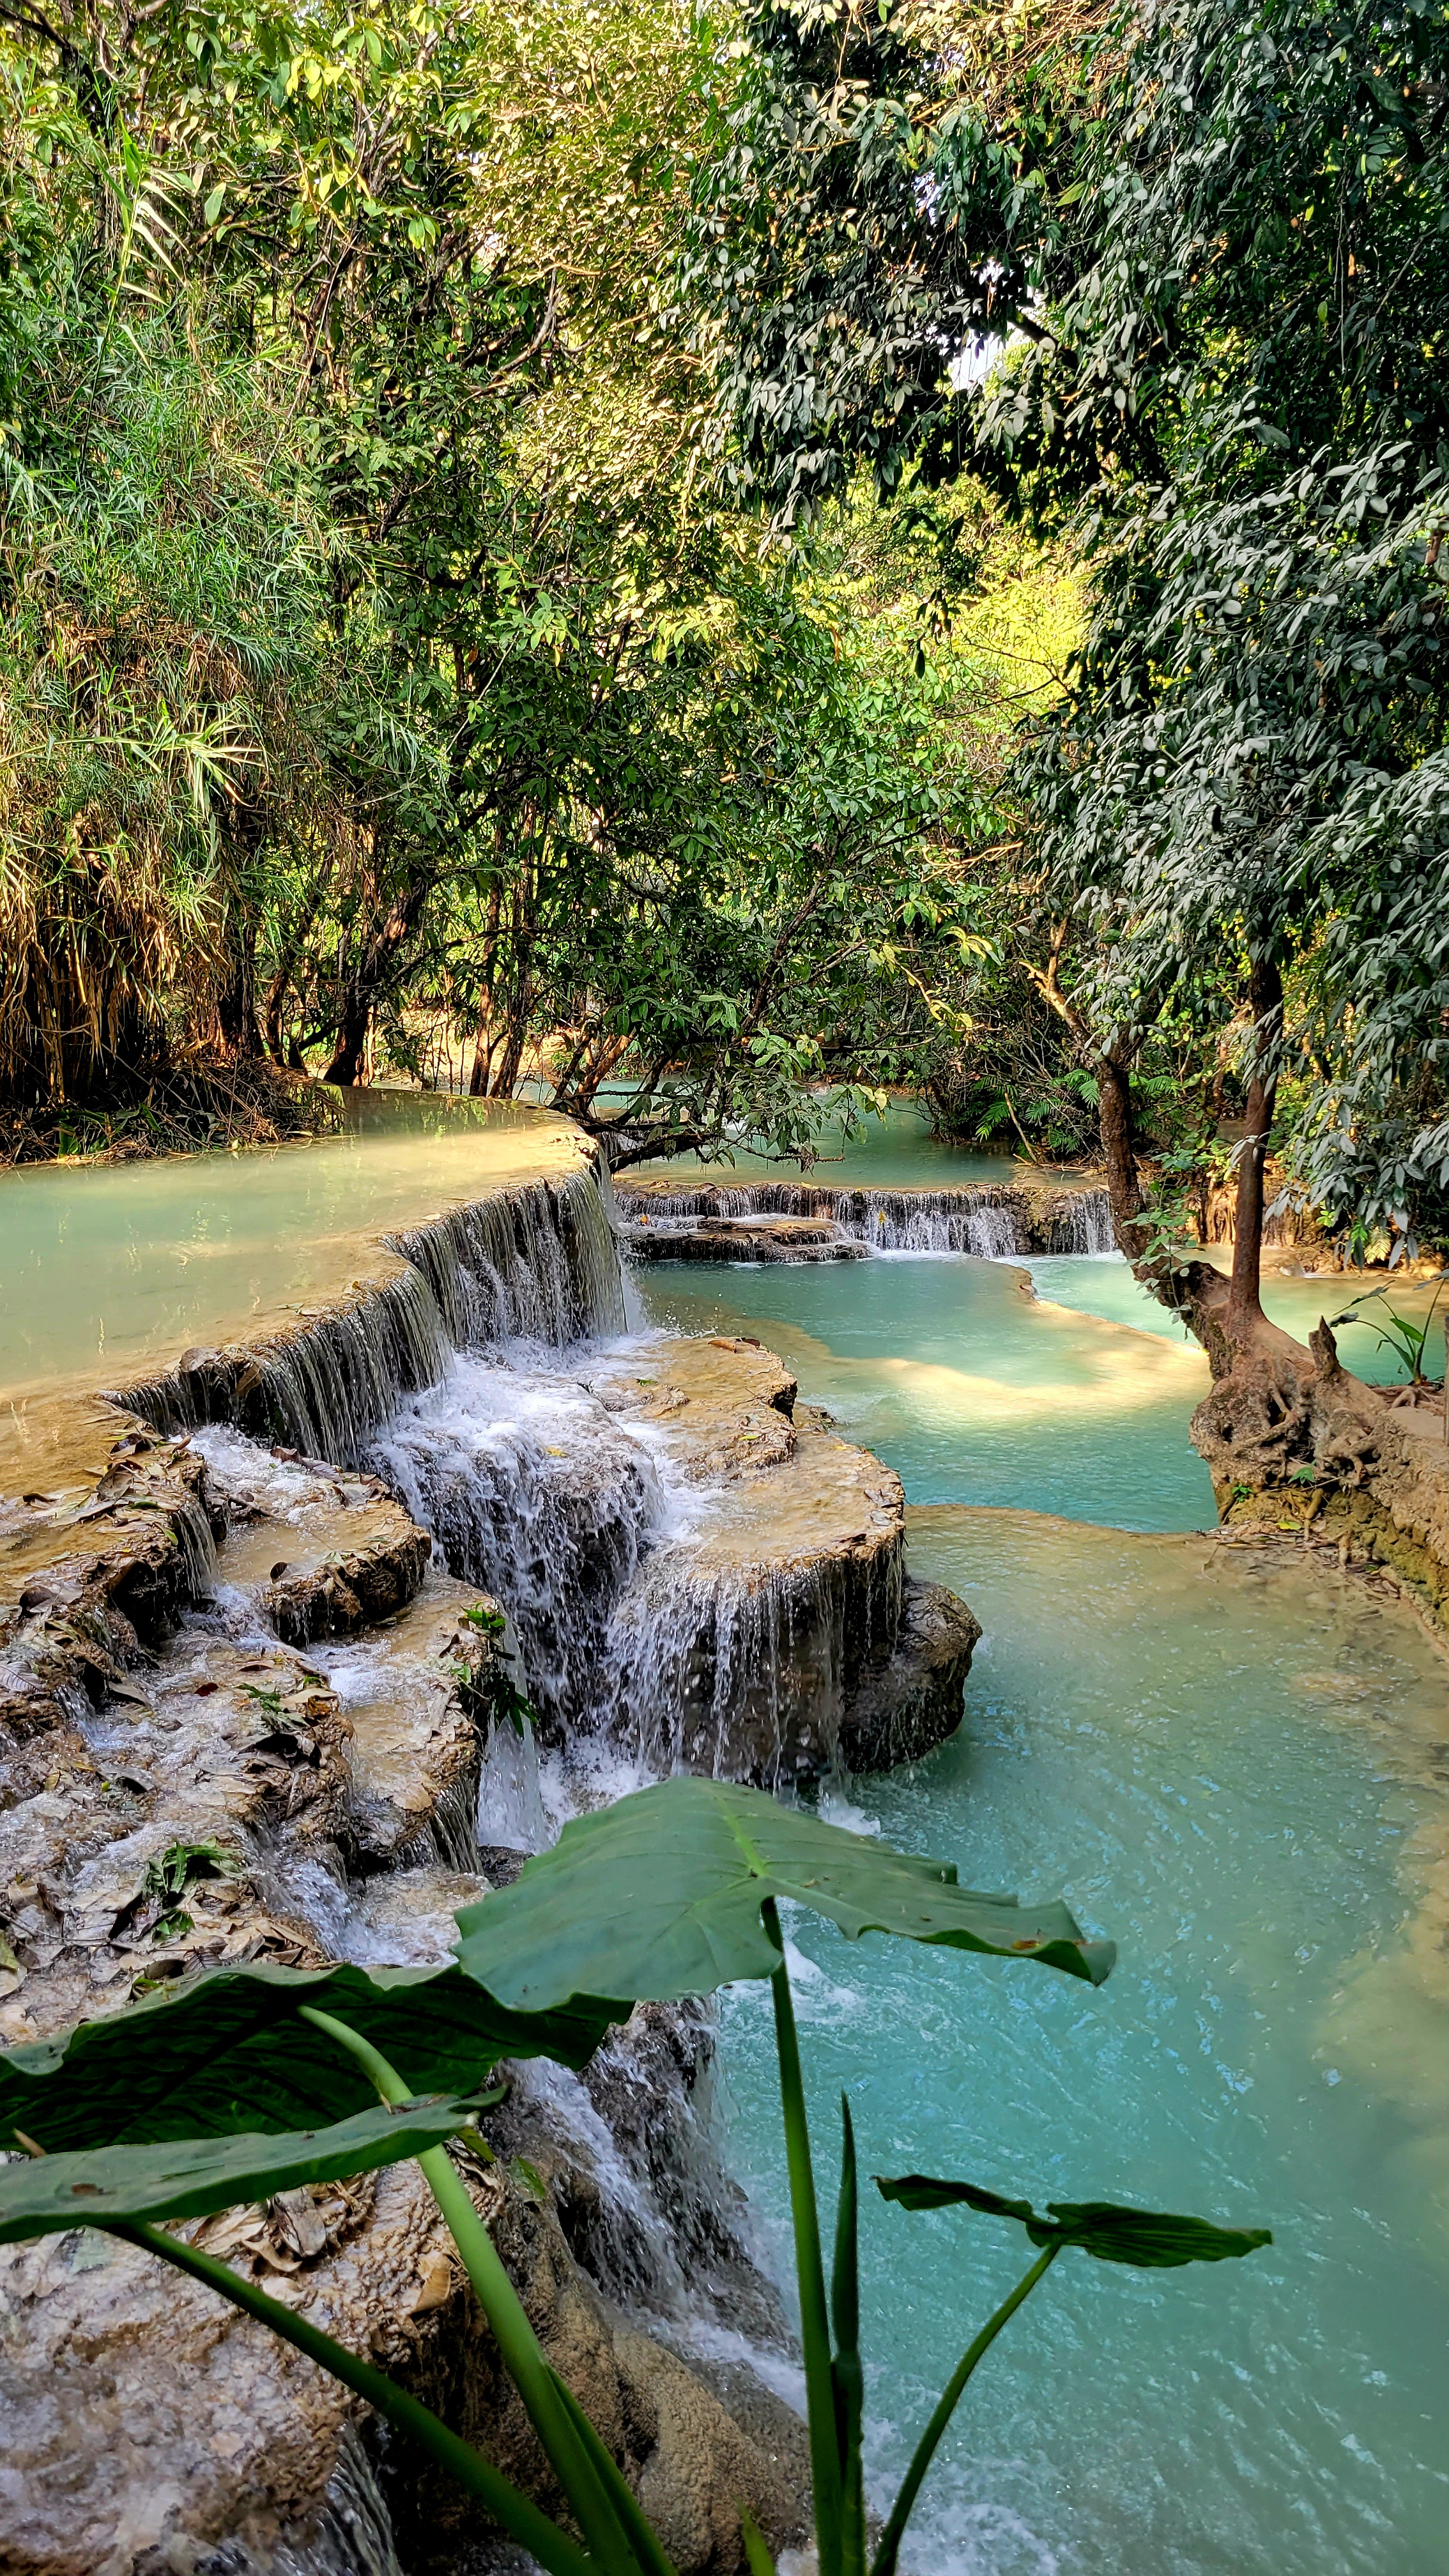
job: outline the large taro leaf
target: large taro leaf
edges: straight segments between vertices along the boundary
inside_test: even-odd
[[[544,2054],[574,2067],[584,2063],[603,2035],[606,2019],[597,2013],[518,2014],[505,2008],[457,1967],[363,1970],[351,1965],[304,1972],[260,1963],[208,1971],[119,2012],[48,2039],[0,2051],[0,2148],[11,2145],[18,2127],[48,2152],[240,2132],[292,2131],[343,2118],[372,2105],[375,2090],[354,2059],[298,2016],[298,2006],[311,2003],[350,2025],[382,2051],[416,2092],[468,2093],[495,2059]]]
[[[882,2197],[909,2210],[922,2211],[964,2205],[983,2213],[1020,2221],[1036,2246],[1075,2247],[1098,2259],[1143,2268],[1172,2268],[1199,2261],[1213,2262],[1243,2256],[1273,2241],[1270,2230],[1225,2228],[1191,2216],[1152,2212],[1104,2202],[1047,2204],[1047,2214],[1037,2213],[1029,2201],[1005,2198],[969,2183],[912,2175],[895,2179],[875,2178]]]
[[[952,1865],[902,1855],[744,1786],[679,1776],[571,1823],[553,1848],[531,1860],[513,1886],[460,1913],[458,1955],[467,1972],[516,2010],[593,2009],[618,2017],[635,2001],[703,1993],[731,1980],[769,1976],[781,1957],[760,1915],[766,1898],[793,1901],[826,1916],[851,1938],[872,1930],[994,1955],[1034,1959],[1100,1983],[1116,1955],[1111,1944],[1087,1942],[1060,1901],[1022,1909],[1013,1897],[976,1894],[958,1887]]]
[[[472,2117],[475,2101],[436,2096],[391,2108],[374,2102],[372,2108],[328,2127],[285,2134],[237,2134],[37,2156],[0,2168],[0,2243],[38,2237],[82,2224],[146,2223],[205,2215],[307,2184],[349,2176],[413,2156],[454,2136]]]

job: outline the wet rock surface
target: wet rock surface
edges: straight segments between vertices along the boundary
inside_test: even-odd
[[[496,1716],[500,1614],[486,1594],[434,1572],[412,1588],[423,1532],[363,1479],[206,1433],[107,1486],[108,1548],[61,1564],[12,1617],[11,1755],[43,1747],[43,1776],[15,1770],[0,1822],[0,2028],[7,2040],[40,2037],[206,1966],[261,1956],[294,1965],[446,1956],[456,1907],[488,1892],[476,1825],[480,1748]],[[0,2254],[6,2421],[0,2502],[6,2568],[49,2576],[226,2565],[236,2576],[485,2563],[494,2543],[477,2510],[417,2468],[335,2384],[223,2304],[137,2250],[80,2231]],[[685,2576],[738,2576],[742,2502],[777,2546],[802,2536],[808,2474],[799,2419],[740,2361],[711,2381],[672,2338],[687,2337],[707,2270],[716,2305],[784,2350],[779,2304],[730,2221],[731,2191],[703,2149],[693,2107],[713,2046],[706,2016],[661,2008],[604,2052],[589,2082],[530,2067],[501,2118],[498,2166],[467,2171],[549,2355],[623,2461]],[[408,2384],[547,2504],[560,2502],[425,2185],[410,2166],[219,2215],[186,2231]],[[299,1648],[275,1636],[282,1531],[311,1604],[338,1565],[383,1568],[373,1600],[403,1606],[355,1631],[351,1612]],[[201,1513],[207,1530],[231,1521],[207,1580],[216,1608],[170,1571],[177,1523]],[[788,1441],[789,1376],[756,1355],[750,1389]],[[114,1604],[141,1538],[150,1611],[143,1634]],[[748,1455],[749,1405],[717,1408],[717,1440]],[[339,1556],[338,1527],[366,1542]]]
[[[930,1660],[924,1636],[905,1635],[904,1497],[899,1479],[868,1452],[838,1438],[823,1415],[796,1403],[795,1382],[779,1360],[750,1339],[719,1336],[660,1345],[645,1367],[616,1362],[590,1379],[591,1389],[612,1410],[661,1427],[677,1474],[715,1488],[707,1521],[690,1543],[658,1550],[614,1620],[620,1731],[650,1761],[774,1783],[813,1776],[840,1762],[873,1769],[904,1756],[888,1748],[904,1740],[920,1753],[959,1725],[974,1628],[969,1612]]]
[[[243,2316],[140,2250],[81,2231],[10,2251],[0,2271],[0,2322],[6,2358],[6,2441],[0,2488],[7,2570],[37,2576],[201,2566],[224,2543],[229,2564],[274,2569],[324,2515],[356,2422],[374,2451],[396,2551],[404,2566],[445,2566],[488,2529],[479,2509],[396,2443],[380,2446],[363,2410],[331,2379]],[[647,2337],[578,2270],[547,2201],[502,2168],[471,2168],[466,2176],[548,2356],[628,2470],[685,2576],[721,2576],[740,2567],[737,2504],[747,2504],[777,2546],[802,2531],[799,2460],[787,2408],[771,2442],[767,2399],[744,2431],[680,2356]],[[367,2353],[555,2512],[562,2504],[425,2183],[411,2164],[346,2183],[290,2193],[264,2211],[227,2212],[184,2231],[350,2347]]]
[[[517,1872],[519,1851],[478,1846],[479,1773],[518,1745],[505,1711],[526,1672],[546,1742],[596,1730],[623,1749],[772,1780],[921,1749],[958,1720],[970,1614],[904,1577],[899,1481],[798,1402],[791,1372],[754,1341],[721,1337],[626,1352],[569,1380],[462,1357],[445,1387],[397,1407],[438,1353],[422,1332],[421,1279],[452,1332],[485,1313],[529,1312],[528,1261],[557,1267],[535,1301],[543,1321],[586,1311],[577,1284],[602,1257],[577,1193],[549,1213],[543,1253],[510,1205],[480,1227],[450,1218],[399,1266],[377,1334],[373,1282],[261,1351],[195,1352],[147,1401],[203,1425],[163,1434],[142,1414],[84,1423],[84,1479],[5,1506],[0,1533],[0,2039],[37,2038],[219,1962],[442,1959],[456,1910]],[[314,2576],[492,2564],[498,2538],[322,2374],[141,2252],[79,2232],[0,2255],[6,2434],[0,2493],[6,2564],[29,2576]],[[550,2356],[628,2469],[682,2576],[742,2576],[741,2503],[778,2549],[804,2536],[809,2473],[802,2423],[766,2381],[790,2383],[789,2333],[709,2134],[712,2022],[700,2006],[644,2007],[580,2077],[531,2064],[492,2121],[499,2162],[463,2166]],[[547,2503],[549,2476],[424,2185],[409,2166],[217,2216],[189,2232],[396,2375]],[[388,1399],[393,1414],[370,1471],[316,1454],[310,1426],[332,1424],[353,1462]],[[508,1638],[486,1573],[508,1573]]]
[[[653,1220],[645,1208],[623,1232],[626,1246],[636,1257],[649,1260],[810,1263],[864,1258],[866,1247],[843,1232],[831,1219],[763,1215],[747,1219]]]

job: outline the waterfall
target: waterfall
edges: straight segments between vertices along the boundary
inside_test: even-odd
[[[557,1346],[625,1327],[623,1295],[616,1249],[598,1178],[581,1172],[563,1180],[469,1204],[393,1240],[393,1247],[425,1277],[452,1345],[459,1349],[523,1338]]]
[[[1047,1249],[1053,1253],[1090,1257],[1111,1254],[1117,1249],[1109,1195],[1104,1189],[1061,1195],[1053,1215]]]
[[[617,1188],[617,1202],[626,1218],[671,1222],[781,1215],[830,1220],[845,1234],[880,1251],[961,1254],[995,1260],[1039,1253],[1101,1253],[1115,1248],[1107,1192],[1022,1182],[963,1186],[952,1189],[866,1189],[771,1181],[732,1185],[708,1183],[671,1190]]]
[[[520,1338],[557,1346],[624,1326],[623,1292],[617,1256],[596,1173],[587,1168],[562,1179],[499,1191],[386,1241],[404,1266],[393,1277],[361,1282],[332,1304],[245,1345],[192,1350],[164,1375],[108,1393],[109,1399],[167,1432],[219,1421],[338,1464],[353,1464],[404,1396],[437,1383],[456,1348]]]
[[[369,1461],[434,1537],[454,1575],[487,1589],[504,1607],[545,1743],[600,1724],[610,1697],[604,1669],[609,1618],[668,1511],[654,1458],[576,1379],[505,1367],[466,1354],[455,1361],[441,1384],[403,1404],[370,1451]]]
[[[904,1541],[865,1564],[845,1553],[802,1564],[769,1560],[765,1528],[754,1563],[732,1543],[726,1551],[677,1545],[656,1551],[620,1598],[607,1633],[611,1736],[652,1776],[681,1767],[721,1777],[751,1777],[775,1789],[835,1767],[843,1715],[853,1681],[894,1646],[900,1626],[904,1584]]]

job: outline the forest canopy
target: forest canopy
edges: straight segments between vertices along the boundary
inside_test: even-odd
[[[832,1098],[862,1112],[892,1083],[923,1090],[951,1131],[1063,1155],[1107,1148],[1119,1214],[1139,1248],[1170,1236],[1213,1184],[1278,1152],[1288,1186],[1345,1240],[1449,1238],[1449,773],[1443,705],[1446,12],[1442,5],[969,5],[628,6],[223,8],[0,0],[0,780],[4,923],[0,1091],[12,1151],[148,1110],[188,1065],[226,1063],[363,1079],[380,1070],[554,1099],[633,1157],[685,1144],[811,1152]]]

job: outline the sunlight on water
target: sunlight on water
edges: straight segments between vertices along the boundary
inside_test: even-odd
[[[922,2576],[1349,2576],[1440,2576],[1449,2561],[1449,2448],[1443,2407],[1449,2298],[1449,1848],[1443,1659],[1410,1621],[1357,1590],[1291,1568],[1263,1577],[1205,1541],[1135,1538],[1014,1514],[942,1509],[914,1517],[913,1563],[961,1590],[985,1622],[962,1735],[917,1769],[853,1784],[852,1802],[898,1843],[957,1860],[970,1883],[1067,1894],[1080,1918],[1121,1942],[1120,1966],[1099,1995],[1063,1978],[840,1937],[804,1915],[791,1928],[808,1970],[799,1999],[823,2174],[834,2174],[833,2100],[849,2086],[865,2170],[949,2172],[1039,2199],[1119,2196],[1275,2228],[1275,2246],[1242,2265],[1142,2276],[1067,2255],[985,2363],[934,2480],[912,2563]],[[910,2218],[866,2196],[865,2321],[877,2487],[903,2460],[961,2346],[1030,2259],[1019,2229],[956,2214]],[[779,2226],[785,2206],[766,1998],[740,1988],[726,2006],[732,2150]]]
[[[803,1397],[829,1409],[844,1436],[865,1443],[897,1469],[913,1501],[1013,1504],[1138,1529],[1188,1529],[1210,1525],[1214,1516],[1208,1473],[1187,1440],[1187,1421],[1209,1382],[1203,1356],[1181,1339],[1147,1334],[1032,1298],[1019,1267],[960,1258],[901,1255],[820,1267],[648,1265],[638,1276],[649,1319],[685,1331],[747,1331],[766,1339],[797,1372]],[[1062,1260],[1055,1270],[1108,1270],[1109,1263]]]
[[[1354,1583],[1278,1559],[1267,1573],[1209,1539],[1157,1534],[1212,1526],[1212,1494],[1186,1425],[1209,1380],[1202,1357],[1117,1259],[1034,1259],[1022,1265],[902,1257],[824,1268],[644,1269],[645,1304],[666,1328],[753,1331],[787,1356],[809,1398],[898,1467],[913,1503],[912,1565],[958,1589],[984,1622],[961,1735],[918,1768],[850,1784],[837,1820],[958,1862],[968,1883],[1067,1895],[1082,1921],[1120,1941],[1120,1965],[1100,1995],[1065,1979],[840,1937],[805,1915],[791,1924],[820,2171],[832,2201],[838,2090],[849,2087],[866,2171],[943,2171],[1036,2200],[1119,2196],[1274,2228],[1275,2246],[1242,2265],[1141,2276],[1067,2255],[988,2358],[928,2485],[909,2576],[1446,2576],[1449,2555],[1449,1673],[1413,1617]],[[1030,2259],[1019,2229],[968,2216],[908,2217],[865,2195],[864,2314],[875,2501],[886,2504],[926,2414],[967,2339]],[[724,2009],[731,2152],[784,2252],[787,2212],[767,1998],[742,1987]],[[1266,1278],[1267,1311],[1298,1337],[1363,1290],[1361,1280]],[[1402,1370],[1362,1325],[1339,1335],[1347,1364],[1384,1380]],[[1421,1312],[1430,1291],[1393,1284],[1389,1303]]]

